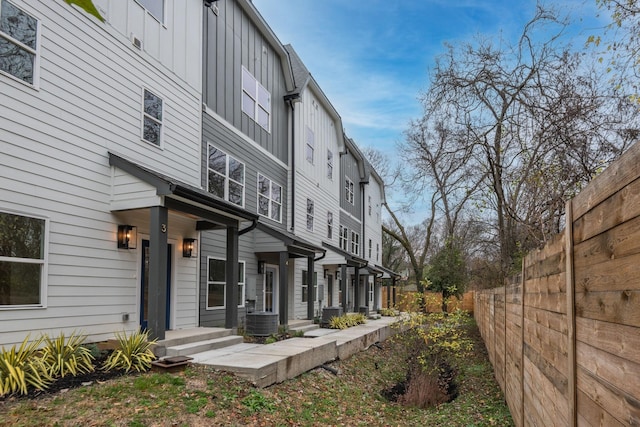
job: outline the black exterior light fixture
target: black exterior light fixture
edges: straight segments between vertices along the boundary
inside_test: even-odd
[[[129,225],[118,225],[117,240],[117,245],[118,249],[136,249],[137,235],[137,227]]]
[[[212,7],[213,3],[214,3],[218,0],[204,0],[204,6],[210,8]]]
[[[197,254],[197,240],[193,238],[184,238],[183,241],[182,249],[183,257],[186,258],[191,258],[196,256]]]
[[[263,261],[258,261],[258,274],[264,274],[265,270],[265,262]]]

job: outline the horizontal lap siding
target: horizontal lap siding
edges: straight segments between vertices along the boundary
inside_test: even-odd
[[[39,91],[0,75],[0,84],[3,100],[0,109],[0,209],[49,218],[48,271],[46,309],[0,310],[3,332],[0,344],[7,345],[21,341],[32,330],[53,334],[77,330],[89,335],[90,340],[106,339],[119,330],[137,329],[139,250],[117,250],[116,245],[116,230],[120,217],[110,213],[112,173],[106,153],[112,150],[171,176],[198,185],[200,181],[200,96],[194,85],[181,81],[149,56],[133,50],[128,39],[108,24],[98,24],[83,13],[60,2],[16,1],[18,5],[41,20],[40,69]],[[143,85],[158,92],[166,102],[164,151],[140,141]],[[180,303],[196,307],[192,289],[176,289],[176,298],[188,298]],[[188,266],[178,266],[175,277],[194,282]],[[177,314],[175,320],[179,324],[195,325],[194,319],[188,320],[189,315]],[[122,313],[130,313],[130,322],[122,322]],[[121,7],[122,1],[112,7]]]

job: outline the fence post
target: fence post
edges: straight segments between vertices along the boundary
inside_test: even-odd
[[[576,427],[577,423],[577,402],[576,379],[576,337],[575,298],[574,255],[573,234],[573,204],[571,199],[566,204],[565,216],[566,220],[565,233],[565,244],[566,252],[565,256],[566,266],[567,319],[568,331],[568,379],[567,397],[569,413],[569,427]]]

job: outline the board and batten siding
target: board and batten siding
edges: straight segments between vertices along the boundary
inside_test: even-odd
[[[365,242],[363,257],[370,262],[378,265],[382,265],[382,224],[381,217],[383,184],[372,175],[370,181],[365,187],[365,206],[363,215],[365,216]],[[371,256],[369,256],[369,243],[370,238],[372,242]],[[369,214],[369,197],[371,197],[371,214]],[[376,260],[376,247],[379,247],[379,255]]]
[[[77,330],[88,335],[90,340],[107,339],[116,331],[138,329],[139,251],[117,250],[116,245],[117,217],[111,213],[112,171],[108,162],[108,151],[115,151],[168,175],[199,185],[200,181],[201,100],[195,88],[145,53],[134,49],[128,39],[108,23],[102,24],[82,12],[59,1],[14,0],[15,4],[40,21],[40,81],[37,89],[0,74],[0,210],[49,219],[46,297],[43,308],[0,309],[0,321],[3,326],[0,345],[19,343],[32,331],[54,334]],[[141,141],[142,87],[152,90],[166,101],[164,143],[161,149]],[[181,314],[174,320],[183,325],[194,324]],[[176,289],[178,299],[194,290]],[[177,269],[178,278],[187,278],[190,273]],[[111,9],[116,10],[125,2],[112,2]],[[130,321],[123,322],[122,313],[130,313]],[[199,32],[197,23],[188,31]],[[201,22],[197,14],[194,22]],[[188,0],[194,5],[200,1]]]
[[[216,2],[218,13],[207,10],[204,21],[204,69],[203,102],[225,120],[240,131],[283,162],[288,162],[288,107],[283,98],[287,91],[283,67],[281,58],[276,50],[283,50],[282,46],[274,46],[242,7],[239,2],[247,3],[246,7],[254,7],[247,0],[221,0]],[[242,111],[242,67],[246,68],[271,95],[270,131],[265,130]]]
[[[339,171],[341,183],[340,188],[340,205],[343,210],[359,220],[361,219],[362,206],[362,195],[360,183],[360,173],[357,159],[356,159],[350,151],[340,157],[340,166]],[[347,201],[345,183],[347,177],[353,182],[354,191],[353,204]],[[359,232],[361,235],[361,230]]]

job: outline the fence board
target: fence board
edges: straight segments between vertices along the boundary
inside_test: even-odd
[[[627,291],[596,292],[580,293],[576,293],[576,316],[582,317],[630,326],[640,327],[640,290]]]
[[[615,385],[600,381],[598,377],[580,366],[577,367],[577,383],[578,389],[595,402],[597,402],[611,415],[621,423],[625,425],[640,425],[640,403],[635,398],[630,401],[625,400],[623,392],[618,389]]]
[[[601,427],[605,426],[608,427],[621,427],[625,425],[616,419],[602,408],[601,406],[597,404],[584,393],[578,389],[577,396],[578,420],[580,426]]]
[[[592,264],[597,264],[611,261],[609,260],[622,258],[640,253],[640,239],[634,238],[640,235],[640,216],[585,241],[575,245],[574,250],[574,265],[577,271]]]
[[[577,317],[576,322],[577,340],[636,363],[640,365],[640,329],[636,327],[626,326],[613,323]]]

